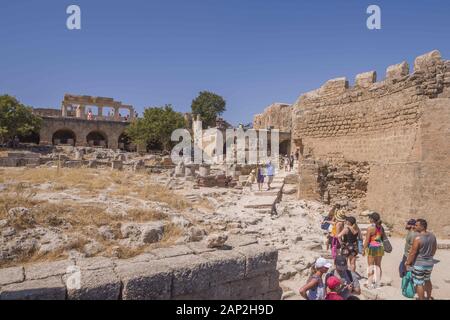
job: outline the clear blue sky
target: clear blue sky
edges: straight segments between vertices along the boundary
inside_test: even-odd
[[[330,78],[345,76],[352,82],[357,73],[376,69],[379,79],[384,78],[386,66],[406,60],[411,64],[416,56],[438,48],[446,59],[450,59],[450,0],[409,1],[353,0],[315,1],[285,0],[133,0],[126,1],[100,0],[47,0],[37,1],[0,1],[0,94],[6,93],[14,95],[27,105],[58,108],[65,93],[113,97],[118,100],[134,105],[140,113],[146,107],[171,103],[178,111],[189,112],[192,99],[202,90],[211,90],[221,95],[227,100],[227,110],[223,117],[235,124],[250,122],[254,114],[260,112],[273,101],[293,103],[300,94],[316,88]],[[66,29],[66,7],[71,4],[78,4],[82,11],[82,31],[70,31]],[[366,29],[366,9],[371,4],[378,4],[382,10],[382,30],[373,31]]]

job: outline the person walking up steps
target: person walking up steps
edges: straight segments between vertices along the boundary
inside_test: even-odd
[[[274,167],[271,162],[270,160],[267,165],[266,172],[268,173],[266,173],[268,181],[267,182],[268,187],[267,191],[271,190],[271,184],[273,181],[274,175],[274,171],[275,171]]]
[[[369,216],[370,221],[371,225],[367,230],[366,236],[363,247],[363,256],[367,254],[368,270],[368,282],[366,288],[373,289],[377,287],[382,275],[381,262],[384,255],[383,237],[384,231],[382,226],[382,222],[379,214],[373,211]]]
[[[264,183],[264,177],[263,168],[258,163],[256,173],[258,188],[259,191],[262,191],[262,187]]]
[[[407,235],[406,235],[404,252],[402,260],[400,263],[399,268],[399,274],[400,278],[402,278],[406,275],[407,271],[405,265],[411,249],[414,241],[417,235],[415,231],[415,227],[416,221],[415,219],[410,219],[407,223],[405,228],[407,231]]]
[[[289,171],[290,165],[290,159],[287,154],[286,154],[284,158],[284,171],[287,172]]]
[[[432,288],[431,275],[434,265],[434,258],[437,248],[437,241],[435,235],[432,233],[427,231],[427,221],[423,219],[418,219],[415,226],[415,230],[418,234],[415,238],[406,263],[407,269],[412,269],[412,276],[418,297],[419,300],[432,300]]]
[[[348,261],[348,264],[353,272],[356,272],[356,261],[358,253],[358,241],[361,237],[361,233],[359,228],[354,217],[347,217],[345,225],[343,231],[338,235],[341,245],[341,255],[345,257]]]
[[[308,279],[307,283],[299,290],[300,295],[307,300],[324,300],[326,295],[326,288],[324,284],[323,275],[327,273],[332,266],[332,264],[327,260],[321,257],[316,260],[316,261],[314,266],[312,270],[312,275]]]

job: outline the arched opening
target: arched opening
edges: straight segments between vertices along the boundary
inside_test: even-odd
[[[34,144],[38,145],[40,142],[40,136],[38,132],[33,132],[28,135],[23,136],[19,136],[19,141],[22,143],[30,144]]]
[[[88,145],[92,147],[103,147],[107,148],[108,147],[108,143],[106,135],[99,131],[93,131],[89,133],[86,138],[87,142]]]
[[[76,140],[76,136],[74,132],[68,129],[62,129],[55,132],[52,137],[52,144],[55,145],[68,145],[75,146]]]
[[[133,144],[131,140],[126,134],[127,133],[122,133],[119,137],[118,141],[118,145],[119,149],[124,151],[131,152],[135,149]]]

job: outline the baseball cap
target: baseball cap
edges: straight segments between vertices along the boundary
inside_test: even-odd
[[[342,270],[346,270],[348,267],[347,263],[347,259],[343,256],[342,255],[338,255],[335,259],[335,263],[336,269],[341,271]]]
[[[341,285],[341,283],[340,279],[334,276],[330,276],[327,280],[327,287],[331,289],[335,289],[337,287]]]
[[[332,264],[327,260],[321,257],[317,259],[315,265],[316,268],[319,269],[324,267],[329,269],[330,268],[332,267]]]

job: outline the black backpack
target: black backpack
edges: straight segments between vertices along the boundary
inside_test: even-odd
[[[353,279],[352,272],[348,269],[347,268],[346,272],[348,279],[349,279],[351,284],[353,284]],[[331,272],[326,275],[325,282],[325,284],[330,276],[334,276],[335,270],[332,270]]]

